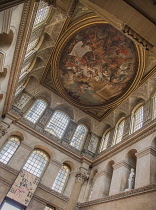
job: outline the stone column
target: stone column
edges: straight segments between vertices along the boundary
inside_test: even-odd
[[[156,150],[154,148],[150,147],[146,148],[146,149],[141,151],[136,154],[137,158],[136,173],[135,184],[135,188],[137,188],[145,186],[156,182]]]
[[[80,169],[80,171],[76,174],[76,178],[74,186],[72,191],[71,194],[66,210],[74,210],[76,206],[79,196],[81,189],[81,188],[83,184],[88,178],[86,173]]]
[[[113,172],[111,184],[110,188],[109,195],[113,195],[121,192],[125,190],[127,182],[128,177],[130,172],[131,167],[126,161],[122,161],[118,163],[113,165],[113,170],[114,168]]]
[[[62,164],[56,160],[53,159],[49,161],[49,164],[45,171],[44,175],[43,175],[41,183],[47,186],[48,187],[52,188],[54,182],[56,178],[58,173],[62,166]],[[49,175],[50,173],[50,177]]]
[[[71,191],[73,188],[75,181],[75,176],[76,172],[75,171],[71,171],[70,174],[67,184],[65,188],[65,190],[63,194],[68,197],[70,197],[71,193]]]

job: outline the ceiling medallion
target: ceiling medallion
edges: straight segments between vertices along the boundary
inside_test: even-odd
[[[142,65],[140,53],[141,51],[131,40],[119,31],[109,24],[102,21],[95,22],[91,21],[90,23],[84,24],[85,23],[78,24],[78,27],[74,26],[72,32],[72,27],[63,35],[57,47],[55,58],[52,62],[52,79],[59,94],[65,98],[69,102],[86,111],[94,107],[98,108],[103,109],[114,107],[119,101],[124,99],[138,83],[140,81],[143,70],[139,71]]]

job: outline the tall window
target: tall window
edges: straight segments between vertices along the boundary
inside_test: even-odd
[[[14,136],[10,137],[10,138],[4,146],[0,153],[0,161],[6,164],[7,164],[15,152],[19,146],[20,145],[20,141],[18,137]]]
[[[115,135],[114,144],[116,144],[120,142],[123,136],[124,126],[125,120],[123,120],[119,123],[117,123],[116,127],[116,131]]]
[[[102,140],[100,146],[99,152],[101,152],[107,148],[108,143],[110,135],[110,131],[108,131],[104,133],[102,137]]]
[[[36,39],[29,43],[27,49],[27,53],[31,51],[31,50],[35,48],[39,40],[39,38],[36,38]]]
[[[153,98],[153,117],[155,120],[156,116],[156,93]]]
[[[56,208],[48,205],[46,205],[44,209],[45,210],[56,210]]]
[[[132,131],[134,132],[141,128],[143,124],[143,106],[141,106],[137,109],[136,110],[134,113],[133,118],[133,127]]]
[[[49,12],[50,8],[44,1],[40,1],[39,5],[35,19],[34,23],[34,27],[41,23],[42,23],[47,19]]]
[[[62,193],[62,192],[64,189],[68,179],[70,171],[70,167],[69,166],[64,164],[59,171],[57,176],[52,187],[52,189],[60,193]]]
[[[78,149],[82,149],[81,148],[83,144],[87,133],[87,129],[86,127],[82,125],[78,125],[71,141],[70,145],[71,145],[76,148]]]
[[[49,158],[48,157],[43,151],[39,150],[34,150],[30,156],[29,157],[23,168],[25,170],[38,177],[40,177],[46,165]]]
[[[47,131],[51,133],[59,138],[63,138],[62,137],[68,124],[70,119],[69,118],[65,113],[59,111],[55,111],[55,112],[47,125],[45,129]]]
[[[46,106],[47,106],[45,102],[41,100],[37,100],[33,105],[26,115],[25,114],[25,118],[34,123],[36,123],[36,122],[42,114],[46,108]]]

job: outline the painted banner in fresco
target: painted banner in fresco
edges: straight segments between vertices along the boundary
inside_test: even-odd
[[[8,197],[26,206],[28,206],[29,203],[40,181],[40,178],[22,169],[15,181],[7,195],[7,197]]]

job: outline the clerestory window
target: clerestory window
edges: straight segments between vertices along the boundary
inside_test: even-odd
[[[48,3],[43,2],[45,1],[40,1],[39,5],[35,19],[33,27],[37,27],[36,26],[45,22],[49,14],[50,8],[47,4]]]
[[[82,125],[78,125],[76,129],[72,139],[70,145],[80,150],[81,149],[85,139],[87,132],[88,131],[86,127]]]
[[[25,114],[25,118],[34,123],[36,123],[39,118],[42,114],[46,108],[47,104],[42,100],[37,100],[33,105],[26,115]]]
[[[61,139],[67,127],[70,120],[70,118],[64,113],[60,111],[55,111],[49,122],[46,127],[45,130]]]
[[[132,132],[134,132],[141,128],[143,124],[143,106],[140,106],[140,107],[136,109],[133,115],[132,124],[133,128],[132,126]]]
[[[103,134],[100,146],[99,152],[101,152],[107,148],[108,143],[110,135],[110,131],[107,131]]]
[[[118,123],[117,124],[115,130],[115,135],[114,144],[115,144],[119,143],[122,139],[123,135],[124,127],[125,120],[123,120]]]

